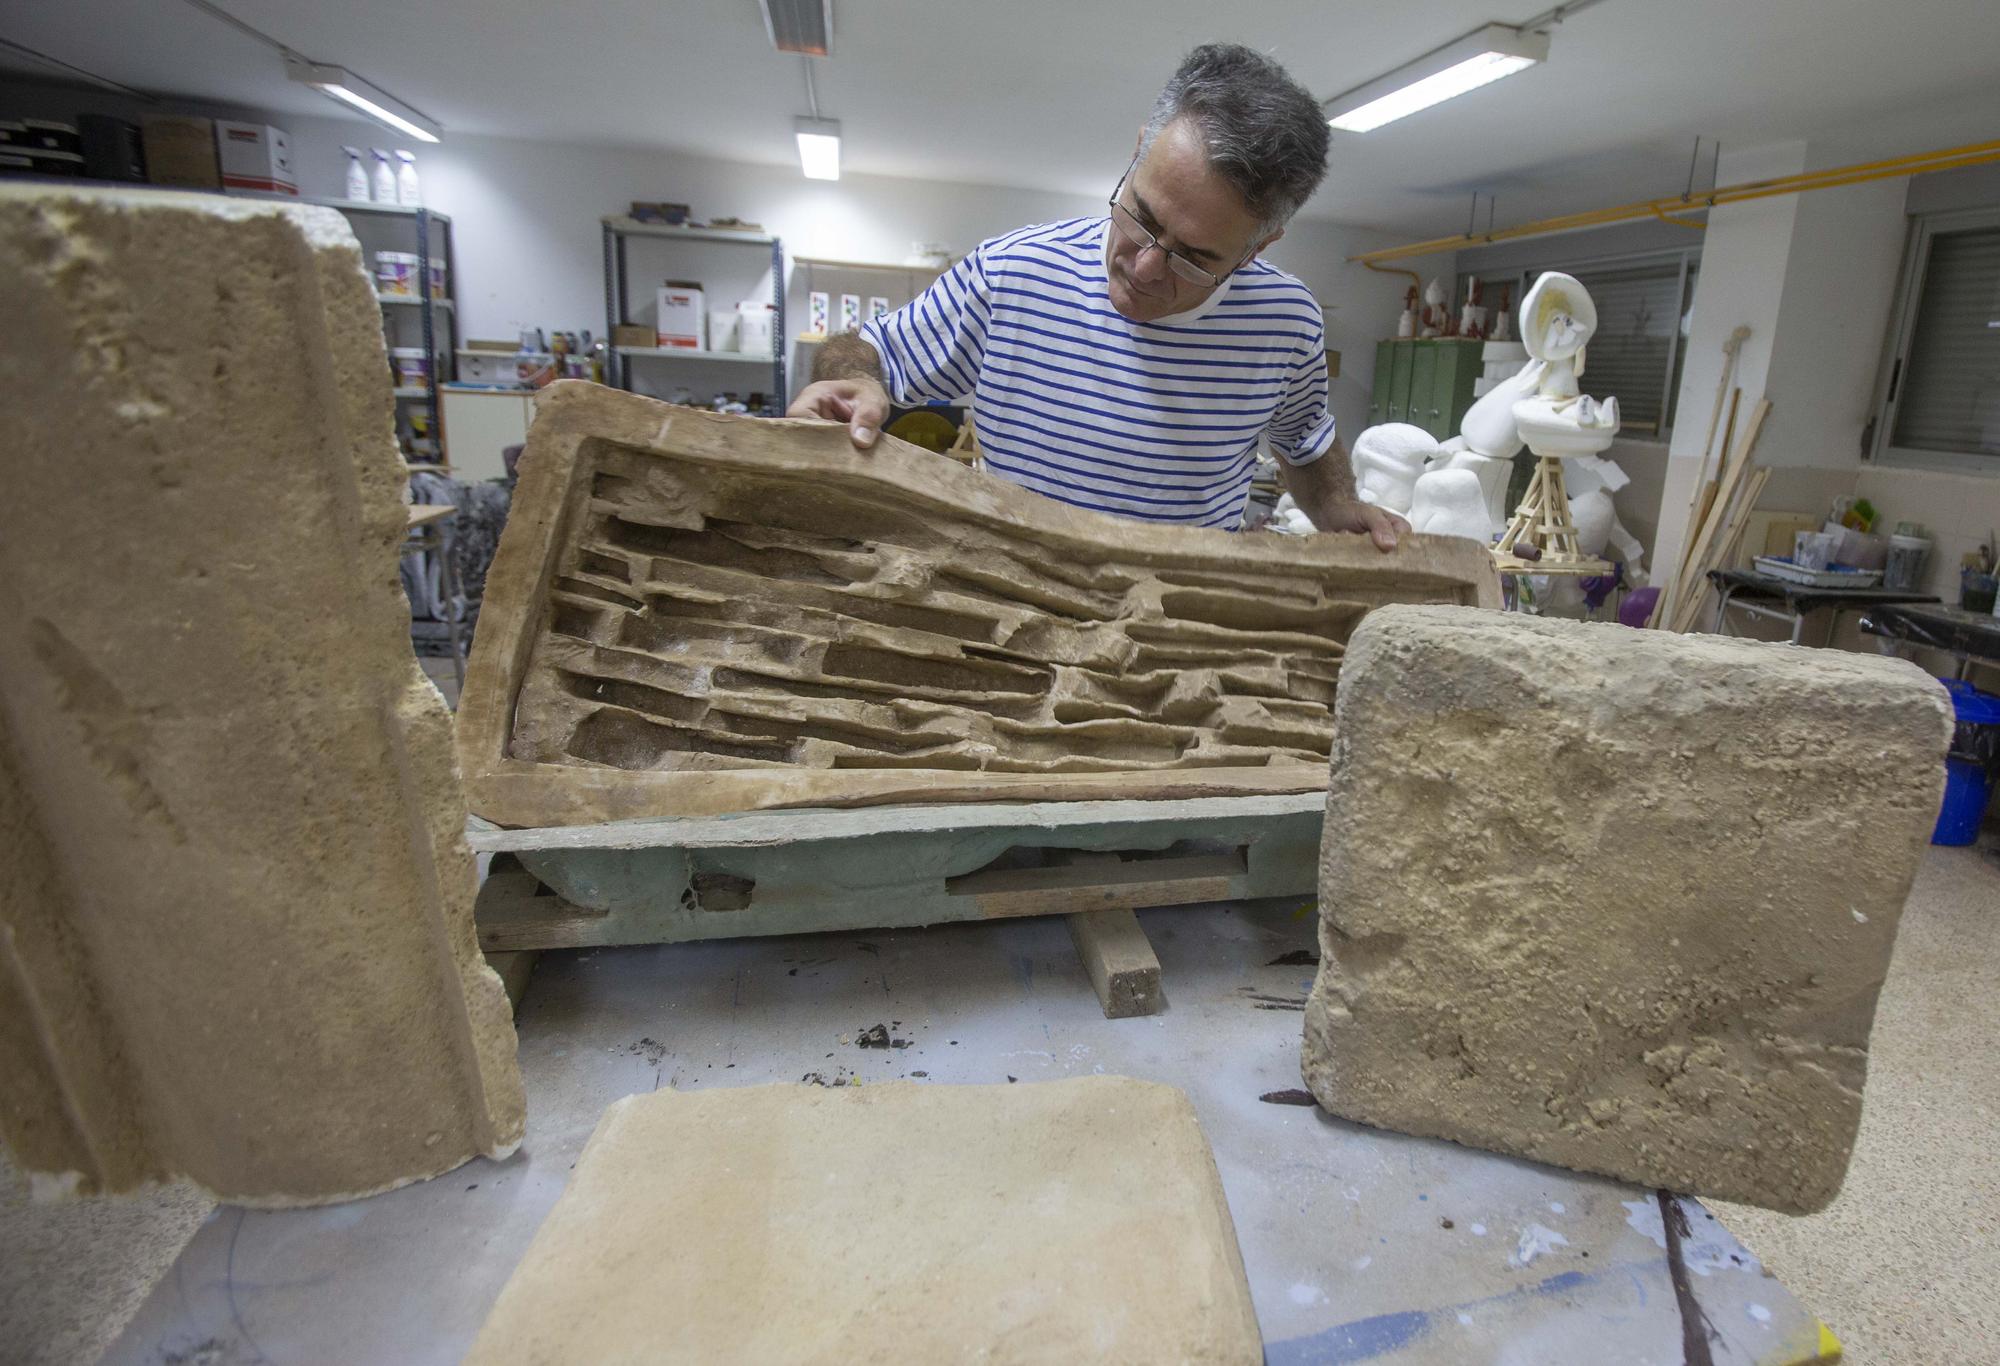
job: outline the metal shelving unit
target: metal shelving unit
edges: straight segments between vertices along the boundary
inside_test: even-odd
[[[937,280],[950,267],[917,266],[806,256],[794,256],[794,265],[805,269],[805,288],[808,294],[818,289],[818,272],[825,271],[837,276],[852,273],[888,275],[901,277],[904,297],[891,303],[892,309],[907,304]],[[826,334],[802,333],[793,341],[814,346],[826,340]],[[830,327],[837,320],[829,318]],[[844,292],[829,290],[829,294]]]
[[[602,241],[607,337],[615,335],[615,329],[627,323],[628,274],[627,243],[634,237],[669,241],[719,243],[768,249],[771,264],[773,309],[772,348],[769,358],[756,353],[721,352],[683,348],[612,347],[608,362],[606,381],[614,387],[631,389],[629,366],[633,360],[670,359],[689,361],[722,361],[771,365],[771,400],[774,410],[782,412],[786,402],[785,359],[786,347],[784,261],[781,239],[771,235],[722,229],[645,223],[627,216],[608,216],[602,219]]]
[[[443,465],[444,435],[439,386],[447,377],[446,368],[453,364],[457,339],[455,303],[448,294],[457,285],[450,216],[425,208],[328,198],[256,195],[260,198],[287,200],[330,207],[349,215],[409,219],[416,244],[418,294],[412,297],[376,294],[378,304],[386,310],[408,307],[420,309],[422,345],[430,363],[424,385],[395,387],[397,401],[423,401],[429,418],[429,438],[436,448],[436,464]],[[432,227],[442,229],[441,249],[446,297],[433,299],[429,287]],[[391,313],[384,312],[385,338],[393,348],[396,336]],[[449,344],[440,346],[440,332],[449,338]]]

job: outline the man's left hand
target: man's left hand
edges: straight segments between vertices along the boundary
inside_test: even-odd
[[[1401,517],[1376,506],[1357,500],[1333,504],[1326,512],[1325,517],[1312,519],[1321,532],[1366,532],[1380,551],[1387,552],[1395,548],[1400,535],[1410,530],[1409,524]]]

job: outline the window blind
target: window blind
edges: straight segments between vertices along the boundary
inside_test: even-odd
[[[2000,456],[2000,226],[1936,233],[1931,237],[1916,314],[1897,387],[1893,445],[1917,449]]]
[[[1623,429],[1629,433],[1659,433],[1668,425],[1672,414],[1665,408],[1678,384],[1670,385],[1669,358],[1682,323],[1681,276],[1679,261],[1662,261],[1622,267],[1571,271],[1589,293],[1597,309],[1598,327],[1586,350],[1581,388],[1595,398],[1617,397]],[[1690,269],[1689,292],[1692,296],[1693,273]]]

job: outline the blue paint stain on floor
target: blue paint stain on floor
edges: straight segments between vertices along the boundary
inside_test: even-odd
[[[1312,1334],[1265,1345],[1265,1366],[1329,1366],[1374,1360],[1400,1351],[1428,1335],[1441,1315],[1455,1318],[1457,1313],[1483,1307],[1488,1308],[1531,1295],[1546,1296],[1569,1294],[1600,1282],[1600,1275],[1570,1270],[1502,1294],[1430,1310],[1399,1311],[1357,1320]]]
[[[1370,1360],[1412,1344],[1430,1331],[1430,1317],[1425,1311],[1403,1311],[1362,1319],[1315,1334],[1265,1346],[1265,1366],[1325,1366]]]

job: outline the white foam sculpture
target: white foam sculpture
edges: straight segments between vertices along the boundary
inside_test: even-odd
[[[1585,347],[1597,324],[1594,305],[1584,287],[1571,276],[1549,271],[1539,278],[1519,310],[1529,359],[1516,374],[1498,381],[1465,412],[1458,436],[1441,443],[1421,428],[1405,423],[1380,423],[1357,436],[1351,454],[1359,498],[1405,517],[1415,531],[1491,541],[1509,517],[1505,494],[1514,456],[1531,443],[1538,453],[1575,455],[1571,465],[1588,468],[1572,501],[1572,515],[1598,555],[1608,543],[1630,564],[1638,563],[1644,548],[1618,524],[1610,494],[1630,480],[1615,463],[1597,457],[1619,429],[1615,398],[1600,404],[1579,392]]]

